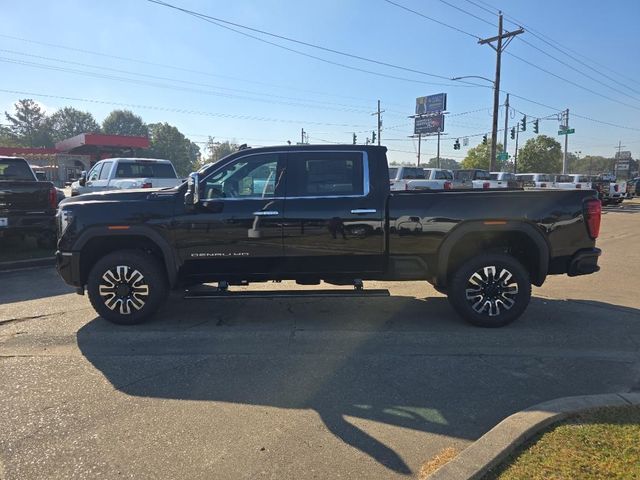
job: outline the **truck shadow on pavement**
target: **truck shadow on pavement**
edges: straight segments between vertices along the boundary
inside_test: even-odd
[[[592,326],[589,338],[601,345],[610,340],[619,344],[627,328],[617,330],[602,318],[602,308],[613,307],[626,326],[640,323],[640,311],[601,303],[597,305],[535,298],[528,313],[512,326],[497,330],[472,328],[463,322],[451,310],[445,298],[392,297],[383,299],[311,301],[305,300],[217,300],[194,303],[171,302],[154,322],[132,327],[118,327],[96,317],[77,332],[77,343],[83,354],[116,389],[133,396],[275,407],[285,409],[315,410],[330,433],[399,475],[413,473],[401,455],[387,444],[399,445],[401,441],[361,420],[474,441],[507,415],[536,403],[560,396],[616,391],[637,374],[629,368],[615,370],[616,361],[604,358],[568,360],[547,350],[555,346],[566,351],[580,346],[580,332]]]

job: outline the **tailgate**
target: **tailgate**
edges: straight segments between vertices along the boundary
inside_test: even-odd
[[[43,213],[51,209],[49,202],[49,193],[53,186],[50,182],[17,182],[8,182],[2,181],[0,184],[0,217],[11,215],[18,215],[38,212]]]

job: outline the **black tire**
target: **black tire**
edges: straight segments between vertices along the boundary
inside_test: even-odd
[[[90,302],[99,315],[110,322],[122,325],[132,325],[140,323],[146,320],[158,310],[168,293],[168,284],[165,273],[159,261],[149,254],[134,250],[120,250],[112,253],[98,260],[89,273],[87,284],[87,289]]]
[[[471,324],[481,327],[495,328],[504,326],[514,321],[524,312],[528,305],[531,297],[531,283],[529,274],[519,261],[510,255],[495,253],[488,253],[474,257],[462,264],[454,274],[449,284],[448,295],[449,301],[458,314]]]

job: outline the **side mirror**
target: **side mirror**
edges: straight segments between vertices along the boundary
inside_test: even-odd
[[[200,180],[198,172],[194,172],[189,175],[187,182],[187,191],[185,194],[185,205],[190,206],[196,205],[199,201],[199,184]]]
[[[80,186],[85,186],[86,184],[87,173],[86,171],[82,171],[80,177],[78,181]]]

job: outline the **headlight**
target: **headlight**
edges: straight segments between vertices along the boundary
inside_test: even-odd
[[[58,236],[61,237],[72,222],[73,222],[74,216],[72,211],[68,210],[60,209],[57,214],[58,218]]]

